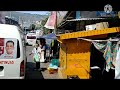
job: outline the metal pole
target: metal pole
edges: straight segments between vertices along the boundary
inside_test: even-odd
[[[54,33],[56,36],[57,24],[57,10],[56,13],[56,21],[55,26]]]
[[[11,10],[10,12],[10,25],[11,23],[12,17],[11,14]]]

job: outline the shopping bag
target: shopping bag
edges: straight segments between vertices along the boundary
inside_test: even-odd
[[[33,58],[34,58],[34,62],[40,62],[40,59],[38,54],[35,54]]]

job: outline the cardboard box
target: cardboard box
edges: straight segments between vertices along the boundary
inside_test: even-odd
[[[108,22],[103,22],[99,23],[96,23],[96,30],[99,30],[104,29],[109,27],[109,26]]]
[[[86,30],[95,30],[96,28],[96,24],[91,24],[93,25],[88,25],[84,26],[86,27]]]

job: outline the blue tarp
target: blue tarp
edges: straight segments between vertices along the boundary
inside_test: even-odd
[[[55,34],[53,33],[49,33],[51,34],[44,35],[36,38],[42,38],[46,39],[46,44],[50,45],[52,41],[52,40],[56,40],[57,38]]]
[[[103,11],[97,11],[96,14],[98,17],[113,17],[118,16],[118,12],[116,11],[112,11],[111,13],[107,13]]]
[[[51,34],[44,35],[40,37],[39,38],[52,39],[57,39],[56,35],[53,33],[49,33]]]

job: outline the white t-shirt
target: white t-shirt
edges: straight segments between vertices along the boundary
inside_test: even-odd
[[[33,48],[32,53],[35,54],[37,53],[37,49],[35,48]]]
[[[36,51],[41,53],[41,48],[39,46],[37,49],[38,50]]]
[[[45,62],[44,55],[45,51],[44,53],[45,47],[44,45],[41,50],[41,57],[40,62]]]
[[[38,49],[34,48],[33,47],[32,53],[35,54],[33,55],[38,54],[40,58],[41,55],[38,53],[41,53],[41,48],[39,47],[36,48]]]

